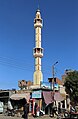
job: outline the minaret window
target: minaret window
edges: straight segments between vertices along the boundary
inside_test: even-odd
[[[43,48],[34,48],[34,53],[43,53]]]
[[[40,48],[35,49],[37,50],[37,53],[40,53]]]
[[[34,24],[35,23],[38,21],[39,23],[39,20],[41,24],[42,23],[42,19],[38,19],[40,18],[34,20]]]
[[[39,19],[39,14],[38,17]]]
[[[41,24],[42,22],[42,20],[41,19],[37,19],[38,22],[39,20]]]

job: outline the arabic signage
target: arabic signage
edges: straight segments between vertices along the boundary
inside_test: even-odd
[[[42,94],[41,96],[42,92],[41,90],[37,91],[33,91],[32,94],[32,98],[42,98]]]

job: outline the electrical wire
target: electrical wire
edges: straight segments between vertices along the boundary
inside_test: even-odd
[[[31,70],[31,66],[27,63],[26,65],[25,62],[17,62],[19,61],[12,58],[2,57],[0,55],[0,64],[3,65],[11,67],[20,69],[25,70]],[[33,65],[32,66],[33,68]]]

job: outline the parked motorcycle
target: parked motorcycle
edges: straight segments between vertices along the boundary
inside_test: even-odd
[[[15,116],[15,110],[13,109],[11,110],[7,108],[7,109],[4,114],[6,116]]]

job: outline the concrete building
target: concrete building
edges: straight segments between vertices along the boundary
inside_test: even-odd
[[[18,83],[18,87],[22,90],[29,89],[31,85],[32,87],[33,83],[34,82],[23,80],[19,80]]]
[[[62,81],[64,85],[64,83],[66,78],[69,73],[74,71],[75,70],[67,69],[66,69],[64,74],[62,76]]]

